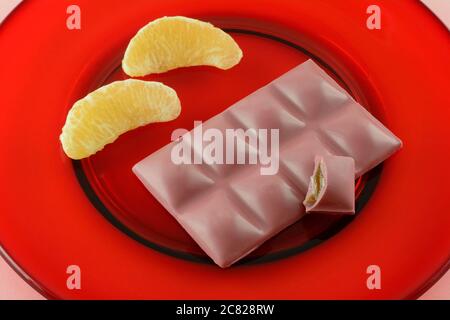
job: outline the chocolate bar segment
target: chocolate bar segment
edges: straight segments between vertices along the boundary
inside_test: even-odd
[[[353,158],[349,157],[335,156],[316,156],[315,161],[315,167],[311,177],[307,195],[303,203],[307,213],[313,212],[328,213],[355,214],[355,167]]]
[[[314,168],[315,155],[323,156],[332,155],[352,157],[355,162],[355,178],[374,167],[394,153],[401,145],[400,140],[396,137],[349,95],[331,78],[310,59],[269,84],[253,93],[203,124],[203,130],[215,129],[225,137],[228,129],[241,130],[250,134],[236,138],[245,141],[245,158],[263,154],[262,150],[250,142],[252,133],[256,135],[258,129],[266,129],[269,134],[278,131],[278,145],[269,143],[267,153],[272,156],[271,167],[260,162],[253,164],[218,164],[211,161],[211,156],[204,153],[205,140],[198,144],[193,137],[195,129],[149,156],[134,166],[133,171],[153,195],[184,228],[208,255],[221,267],[227,267],[250,253],[265,241],[302,217],[306,213],[302,203],[308,190],[309,178]],[[171,156],[173,149],[185,145],[192,151],[187,157],[192,160],[196,154],[197,164],[174,163]],[[230,159],[237,160],[235,153]],[[222,153],[227,151],[224,146]]]

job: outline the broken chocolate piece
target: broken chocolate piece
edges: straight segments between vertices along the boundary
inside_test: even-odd
[[[307,195],[303,203],[307,213],[312,212],[354,214],[355,210],[355,170],[354,161],[352,157],[332,156],[316,156],[315,161],[315,166],[313,174],[311,177]]]

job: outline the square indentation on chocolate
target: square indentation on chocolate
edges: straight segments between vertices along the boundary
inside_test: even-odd
[[[257,171],[248,176],[243,175],[229,183],[230,187],[241,202],[247,208],[253,213],[253,220],[255,225],[259,225],[267,234],[278,231],[291,222],[301,217],[301,213],[300,209],[303,198],[302,194],[292,186],[280,175],[268,176],[263,176]]]
[[[371,115],[358,104],[355,102],[348,104],[342,112],[335,113],[334,116],[321,123],[321,130],[323,139],[331,145],[333,145],[338,155],[344,155],[354,158],[355,164],[356,178],[374,167],[395,152],[401,145],[400,140],[393,135],[390,131],[383,126]]]
[[[162,204],[175,210],[203,192],[211,188],[215,182],[209,175],[207,175],[201,165],[187,164],[181,164],[177,165],[173,163],[170,157],[170,152],[156,152],[152,157],[148,157],[134,166],[133,171],[147,188],[151,191]],[[152,172],[151,178],[148,180],[148,171]]]
[[[322,142],[314,131],[308,131],[289,143],[283,147],[281,154],[280,163],[281,168],[286,172],[304,194],[308,191],[309,180],[314,168],[314,160],[316,155],[331,155],[332,153]]]
[[[293,137],[306,125],[302,120],[286,110],[286,105],[281,101],[275,97],[267,90],[261,90],[251,95],[245,99],[231,107],[229,110],[230,115],[238,121],[243,129],[263,129],[269,132],[273,129],[279,130],[279,134],[280,144],[281,144]]]
[[[308,119],[316,121],[321,117],[337,110],[343,105],[353,100],[343,89],[336,86],[329,82],[329,77],[317,66],[312,62],[308,61],[298,67],[306,72],[288,72],[271,85],[271,91],[287,108],[303,115],[301,117],[303,120]],[[309,74],[306,70],[312,70]]]
[[[232,263],[242,255],[242,250],[250,250],[262,241],[261,239],[267,233],[259,226],[260,222],[255,219],[258,217],[250,215],[236,200],[234,195],[225,189],[216,189],[207,196],[192,202],[183,208],[182,214],[176,215],[177,220],[183,227],[208,255],[220,266],[225,267]],[[242,248],[237,251],[233,241],[235,241],[242,244]],[[230,237],[234,240],[229,242]]]

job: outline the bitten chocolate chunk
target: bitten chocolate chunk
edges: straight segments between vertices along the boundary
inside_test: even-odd
[[[307,213],[312,212],[354,214],[355,210],[355,170],[354,161],[352,157],[332,156],[316,156],[315,161],[315,167],[311,177],[307,195],[303,203]]]

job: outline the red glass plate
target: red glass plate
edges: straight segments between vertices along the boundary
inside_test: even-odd
[[[2,252],[24,277],[48,297],[64,298],[411,298],[418,295],[448,268],[450,248],[447,185],[450,175],[446,166],[450,160],[449,99],[445,89],[450,86],[449,33],[421,3],[378,1],[382,14],[382,30],[367,30],[366,25],[368,1],[350,1],[340,4],[336,1],[222,1],[190,3],[183,1],[80,1],[82,30],[67,30],[65,23],[69,1],[54,1],[50,7],[40,1],[30,0],[19,6],[0,28],[0,77],[2,102],[0,135],[2,194],[0,205],[0,241]],[[309,216],[272,239],[238,265],[223,270],[212,264],[183,230],[145,189],[131,172],[132,165],[167,143],[174,128],[191,128],[194,120],[206,120],[308,58],[313,58],[404,142],[403,150],[358,181],[358,214],[355,218]],[[174,122],[147,126],[128,133],[89,159],[73,162],[63,154],[58,139],[67,112],[73,102],[103,84],[126,77],[120,67],[120,61],[129,40],[139,28],[152,19],[166,15],[184,15],[210,21],[230,32],[244,51],[244,60],[236,67],[226,72],[207,67],[185,68],[145,78],[164,82],[177,90],[183,105],[182,115]],[[74,263],[82,269],[82,290],[68,290],[66,286],[66,267]],[[379,264],[382,272],[382,290],[368,290],[366,267]]]

